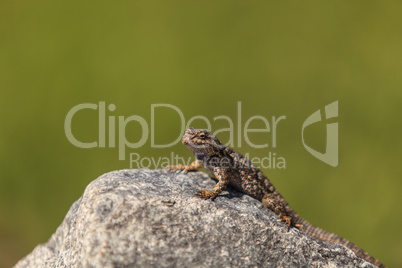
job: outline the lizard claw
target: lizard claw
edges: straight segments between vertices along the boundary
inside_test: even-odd
[[[295,224],[295,228],[299,229],[300,230],[304,230],[301,228],[305,227],[301,224]]]
[[[195,196],[197,196],[203,199],[210,199],[209,192],[205,189],[201,189],[203,190],[197,190],[195,194]]]
[[[281,220],[286,226],[287,224],[287,229],[289,232],[291,225],[291,217],[289,216],[283,216],[282,215]]]
[[[178,165],[172,165],[174,166],[170,165],[165,168],[169,171],[176,172],[184,171],[182,172],[186,173],[188,172],[187,167],[180,164]]]

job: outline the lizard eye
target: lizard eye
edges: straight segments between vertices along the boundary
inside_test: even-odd
[[[203,139],[205,138],[205,133],[200,133],[199,136],[202,140]]]

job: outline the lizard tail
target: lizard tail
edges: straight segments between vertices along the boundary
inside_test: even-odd
[[[324,241],[342,244],[352,250],[355,254],[376,266],[381,268],[385,268],[386,266],[357,246],[349,241],[332,233],[326,231],[312,225],[303,219],[299,218],[298,222],[301,226],[300,229],[307,234],[317,239]]]

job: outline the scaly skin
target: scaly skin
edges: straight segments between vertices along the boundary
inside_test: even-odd
[[[260,170],[245,157],[232,149],[222,144],[212,133],[199,129],[189,128],[183,137],[182,141],[196,156],[197,160],[188,166],[181,165],[168,167],[171,170],[184,170],[184,172],[196,170],[202,167],[215,176],[218,182],[212,190],[208,191],[204,189],[196,192],[196,195],[204,199],[213,199],[219,195],[230,183],[240,191],[257,199],[278,215],[282,222],[286,224],[288,229],[294,227],[315,238],[325,241],[337,243],[344,245],[349,248],[362,258],[379,267],[385,267],[384,265],[364,251],[349,241],[334,234],[323,230],[312,225],[303,219],[292,209],[267,178]]]

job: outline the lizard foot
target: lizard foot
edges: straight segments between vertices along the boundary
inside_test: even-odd
[[[178,171],[180,171],[178,172],[183,171],[185,173],[186,173],[191,169],[188,169],[188,166],[183,166],[185,165],[177,164],[179,165],[167,166],[166,168],[167,170],[175,172]]]
[[[214,199],[216,196],[213,191],[208,191],[205,189],[201,189],[203,190],[197,190],[195,194],[197,196],[203,199]]]
[[[289,232],[291,225],[291,217],[289,216],[279,215],[281,219],[281,223],[282,221],[286,226],[287,224],[287,229]]]
[[[305,227],[301,224],[295,224],[295,227],[300,230],[302,230],[303,227]]]
[[[187,173],[189,171],[195,171],[202,167],[198,161],[195,161],[188,165],[187,166],[179,164],[174,166],[167,166],[166,168],[170,171],[175,171],[173,172],[180,171],[184,171],[182,172]]]

